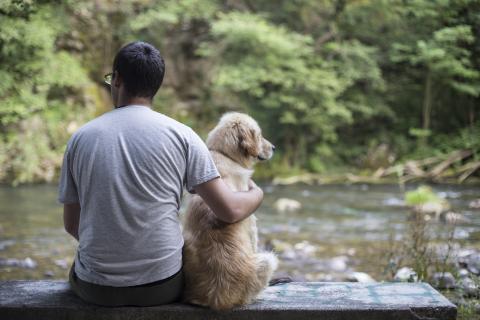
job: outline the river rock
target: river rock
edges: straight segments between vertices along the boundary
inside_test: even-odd
[[[280,253],[280,258],[287,260],[296,260],[298,258],[296,252],[292,249],[287,249]]]
[[[405,205],[405,201],[402,199],[397,198],[393,197],[389,198],[388,198],[383,201],[383,204],[387,206],[404,207]]]
[[[272,193],[274,191],[274,187],[272,185],[268,185],[263,187],[263,191],[266,193]]]
[[[308,242],[309,241],[304,240],[304,241],[297,243],[294,245],[294,249],[302,255],[307,256],[313,256],[317,250],[317,248],[313,245]]]
[[[423,204],[415,205],[413,209],[414,211],[415,212],[425,214],[432,215],[436,217],[440,215],[443,211],[448,209],[450,207],[445,202],[441,201],[442,202],[428,202]]]
[[[432,278],[432,285],[439,289],[451,289],[456,287],[456,281],[454,277],[450,272],[446,272],[442,273],[443,272],[438,272],[434,274]]]
[[[418,276],[416,272],[411,268],[407,267],[403,267],[397,271],[394,277],[394,281],[401,282],[417,282],[418,280]]]
[[[54,263],[57,266],[63,269],[67,269],[68,268],[68,264],[67,260],[63,259],[57,259],[59,260],[55,260]]]
[[[459,288],[463,291],[463,295],[468,297],[469,296],[477,296],[480,294],[480,290],[479,286],[475,282],[475,281],[470,278],[463,278],[465,279],[461,279],[458,283]]]
[[[371,276],[366,273],[362,272],[351,272],[347,277],[347,281],[353,282],[368,283],[372,283],[377,282]]]
[[[346,256],[339,256],[333,258],[328,261],[328,268],[333,271],[338,272],[342,272],[346,271],[348,267],[347,262],[350,259]]]
[[[5,266],[18,267],[30,269],[33,269],[37,267],[37,262],[35,262],[32,258],[28,257],[22,260],[11,258],[13,259],[4,259],[0,258],[0,266]]]
[[[476,199],[472,201],[469,204],[469,208],[474,209],[480,209],[480,199]]]
[[[280,212],[291,212],[299,210],[302,206],[300,202],[296,200],[285,198],[278,198],[273,205],[276,210]]]
[[[467,255],[461,256],[459,254],[459,264],[464,267],[473,274],[480,275],[480,252],[476,251],[472,253]]]
[[[3,250],[12,245],[16,243],[15,242],[14,240],[2,240],[4,241],[0,241],[0,251]]]
[[[304,191],[303,189],[301,193],[303,197],[308,197],[312,194],[311,193],[310,191],[305,189]]]
[[[53,271],[49,270],[47,270],[46,272],[45,270],[44,276],[48,278],[51,278],[55,275]]]
[[[471,222],[470,220],[463,215],[462,214],[450,211],[448,211],[448,212],[440,214],[440,220],[443,222],[450,224],[467,223]]]

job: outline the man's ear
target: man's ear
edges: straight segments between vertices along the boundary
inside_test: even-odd
[[[112,85],[116,87],[117,88],[119,88],[121,85],[123,81],[121,77],[117,71],[114,71],[112,82]]]

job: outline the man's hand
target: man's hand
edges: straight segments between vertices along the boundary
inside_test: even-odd
[[[66,231],[71,235],[78,241],[79,241],[78,229],[79,227],[80,211],[81,211],[79,203],[74,203],[72,204],[64,204],[64,212],[63,216],[64,220],[64,226]]]
[[[248,185],[249,190],[242,192],[233,192],[225,183],[221,178],[217,178],[201,184],[195,187],[195,192],[202,197],[205,202],[219,219],[227,223],[234,223],[244,219],[254,212],[259,206],[263,198],[263,192],[250,178]]]

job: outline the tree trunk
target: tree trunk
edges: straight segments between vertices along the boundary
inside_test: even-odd
[[[423,107],[423,129],[425,130],[429,130],[430,128],[431,109],[432,107],[432,80],[431,73],[432,72],[428,71],[426,79],[425,89],[425,93]]]

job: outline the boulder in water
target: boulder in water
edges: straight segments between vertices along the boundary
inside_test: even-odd
[[[440,216],[440,220],[448,224],[452,224],[467,223],[471,222],[470,220],[463,215],[462,214],[450,211],[443,213]]]
[[[472,200],[469,204],[469,208],[474,209],[480,209],[480,199],[474,199],[476,200]]]
[[[285,198],[278,198],[273,205],[276,210],[280,212],[293,212],[299,210],[302,206],[300,202],[296,200]]]
[[[479,251],[471,250],[467,250],[469,249],[459,252],[458,257],[458,262],[460,266],[465,268],[470,272],[476,275],[480,275],[480,253]]]
[[[333,258],[328,261],[328,268],[333,271],[338,272],[342,272],[346,271],[348,267],[347,262],[350,259],[346,256],[338,256]]]

